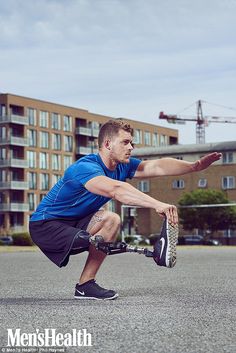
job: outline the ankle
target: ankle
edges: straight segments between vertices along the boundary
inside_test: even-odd
[[[86,283],[91,280],[94,280],[94,277],[90,277],[92,278],[81,278],[78,283],[78,285],[82,285]]]

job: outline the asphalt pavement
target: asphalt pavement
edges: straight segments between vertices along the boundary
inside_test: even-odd
[[[14,330],[20,328],[21,332],[30,333],[47,329],[54,329],[58,332],[64,334],[85,329],[91,334],[92,347],[69,347],[63,352],[115,353],[236,353],[236,247],[202,247],[198,248],[188,247],[178,247],[178,258],[175,268],[169,269],[156,266],[153,260],[137,254],[121,254],[108,256],[97,278],[97,282],[104,287],[117,290],[120,297],[113,301],[99,301],[77,300],[73,298],[75,286],[87,254],[74,255],[66,268],[59,269],[39,251],[33,252],[0,253],[1,290],[0,301],[0,347],[7,347],[7,328]]]

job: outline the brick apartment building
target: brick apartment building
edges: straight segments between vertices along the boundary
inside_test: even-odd
[[[37,205],[47,192],[63,174],[64,170],[75,160],[87,154],[97,152],[97,139],[100,125],[112,117],[91,113],[86,110],[19,96],[11,94],[0,94],[0,225],[0,234],[9,234],[28,230],[28,223],[29,217]],[[142,122],[126,119],[133,125],[135,133],[134,141],[138,147],[150,146],[155,147],[174,144],[178,144],[178,131]]]
[[[231,202],[236,202],[236,141],[230,141],[232,142],[211,143],[199,145],[184,145],[168,146],[156,148],[141,148],[133,150],[133,156],[142,159],[156,159],[166,157],[171,157],[191,161],[195,161],[204,155],[215,151],[223,153],[223,158],[205,170],[197,173],[192,173],[177,177],[173,176],[153,178],[148,180],[132,180],[132,184],[144,192],[161,201],[177,205],[180,198],[184,192],[189,192],[201,188],[207,188],[224,191]],[[137,209],[137,222],[136,227],[139,234],[147,235],[159,232],[161,225],[160,217],[156,215],[155,211],[148,209]],[[226,229],[223,235],[236,237],[236,233]]]

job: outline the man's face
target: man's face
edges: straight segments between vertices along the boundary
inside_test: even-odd
[[[128,163],[131,155],[131,151],[133,150],[132,138],[133,139],[132,135],[128,132],[121,129],[122,130],[119,130],[118,134],[111,139],[109,143],[110,153],[110,158],[116,162],[127,163]]]

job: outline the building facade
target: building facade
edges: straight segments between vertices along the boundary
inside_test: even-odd
[[[76,160],[87,154],[97,152],[97,139],[100,126],[112,117],[92,113],[86,110],[19,96],[11,94],[0,94],[0,225],[0,234],[9,234],[28,230],[28,224],[29,218],[39,202],[63,174],[65,169]],[[178,143],[178,131],[142,122],[127,119],[134,128],[134,142],[138,147],[151,146],[155,147],[169,145]]]
[[[169,157],[186,160],[190,162],[194,162],[206,154],[217,151],[223,153],[223,158],[212,165],[207,169],[200,172],[188,174],[181,176],[174,176],[158,177],[142,180],[132,180],[132,184],[140,190],[149,194],[156,199],[168,203],[178,205],[178,201],[185,192],[190,192],[197,189],[208,189],[223,190],[231,202],[236,202],[236,140],[229,142],[213,143],[197,145],[188,145],[168,146],[156,148],[140,148],[133,151],[133,156],[142,159],[157,159],[165,157]],[[162,221],[154,210],[146,209],[136,209],[137,217],[136,231],[140,234],[148,235],[152,233],[158,233],[160,229]],[[236,236],[235,232],[225,229],[224,236]]]

